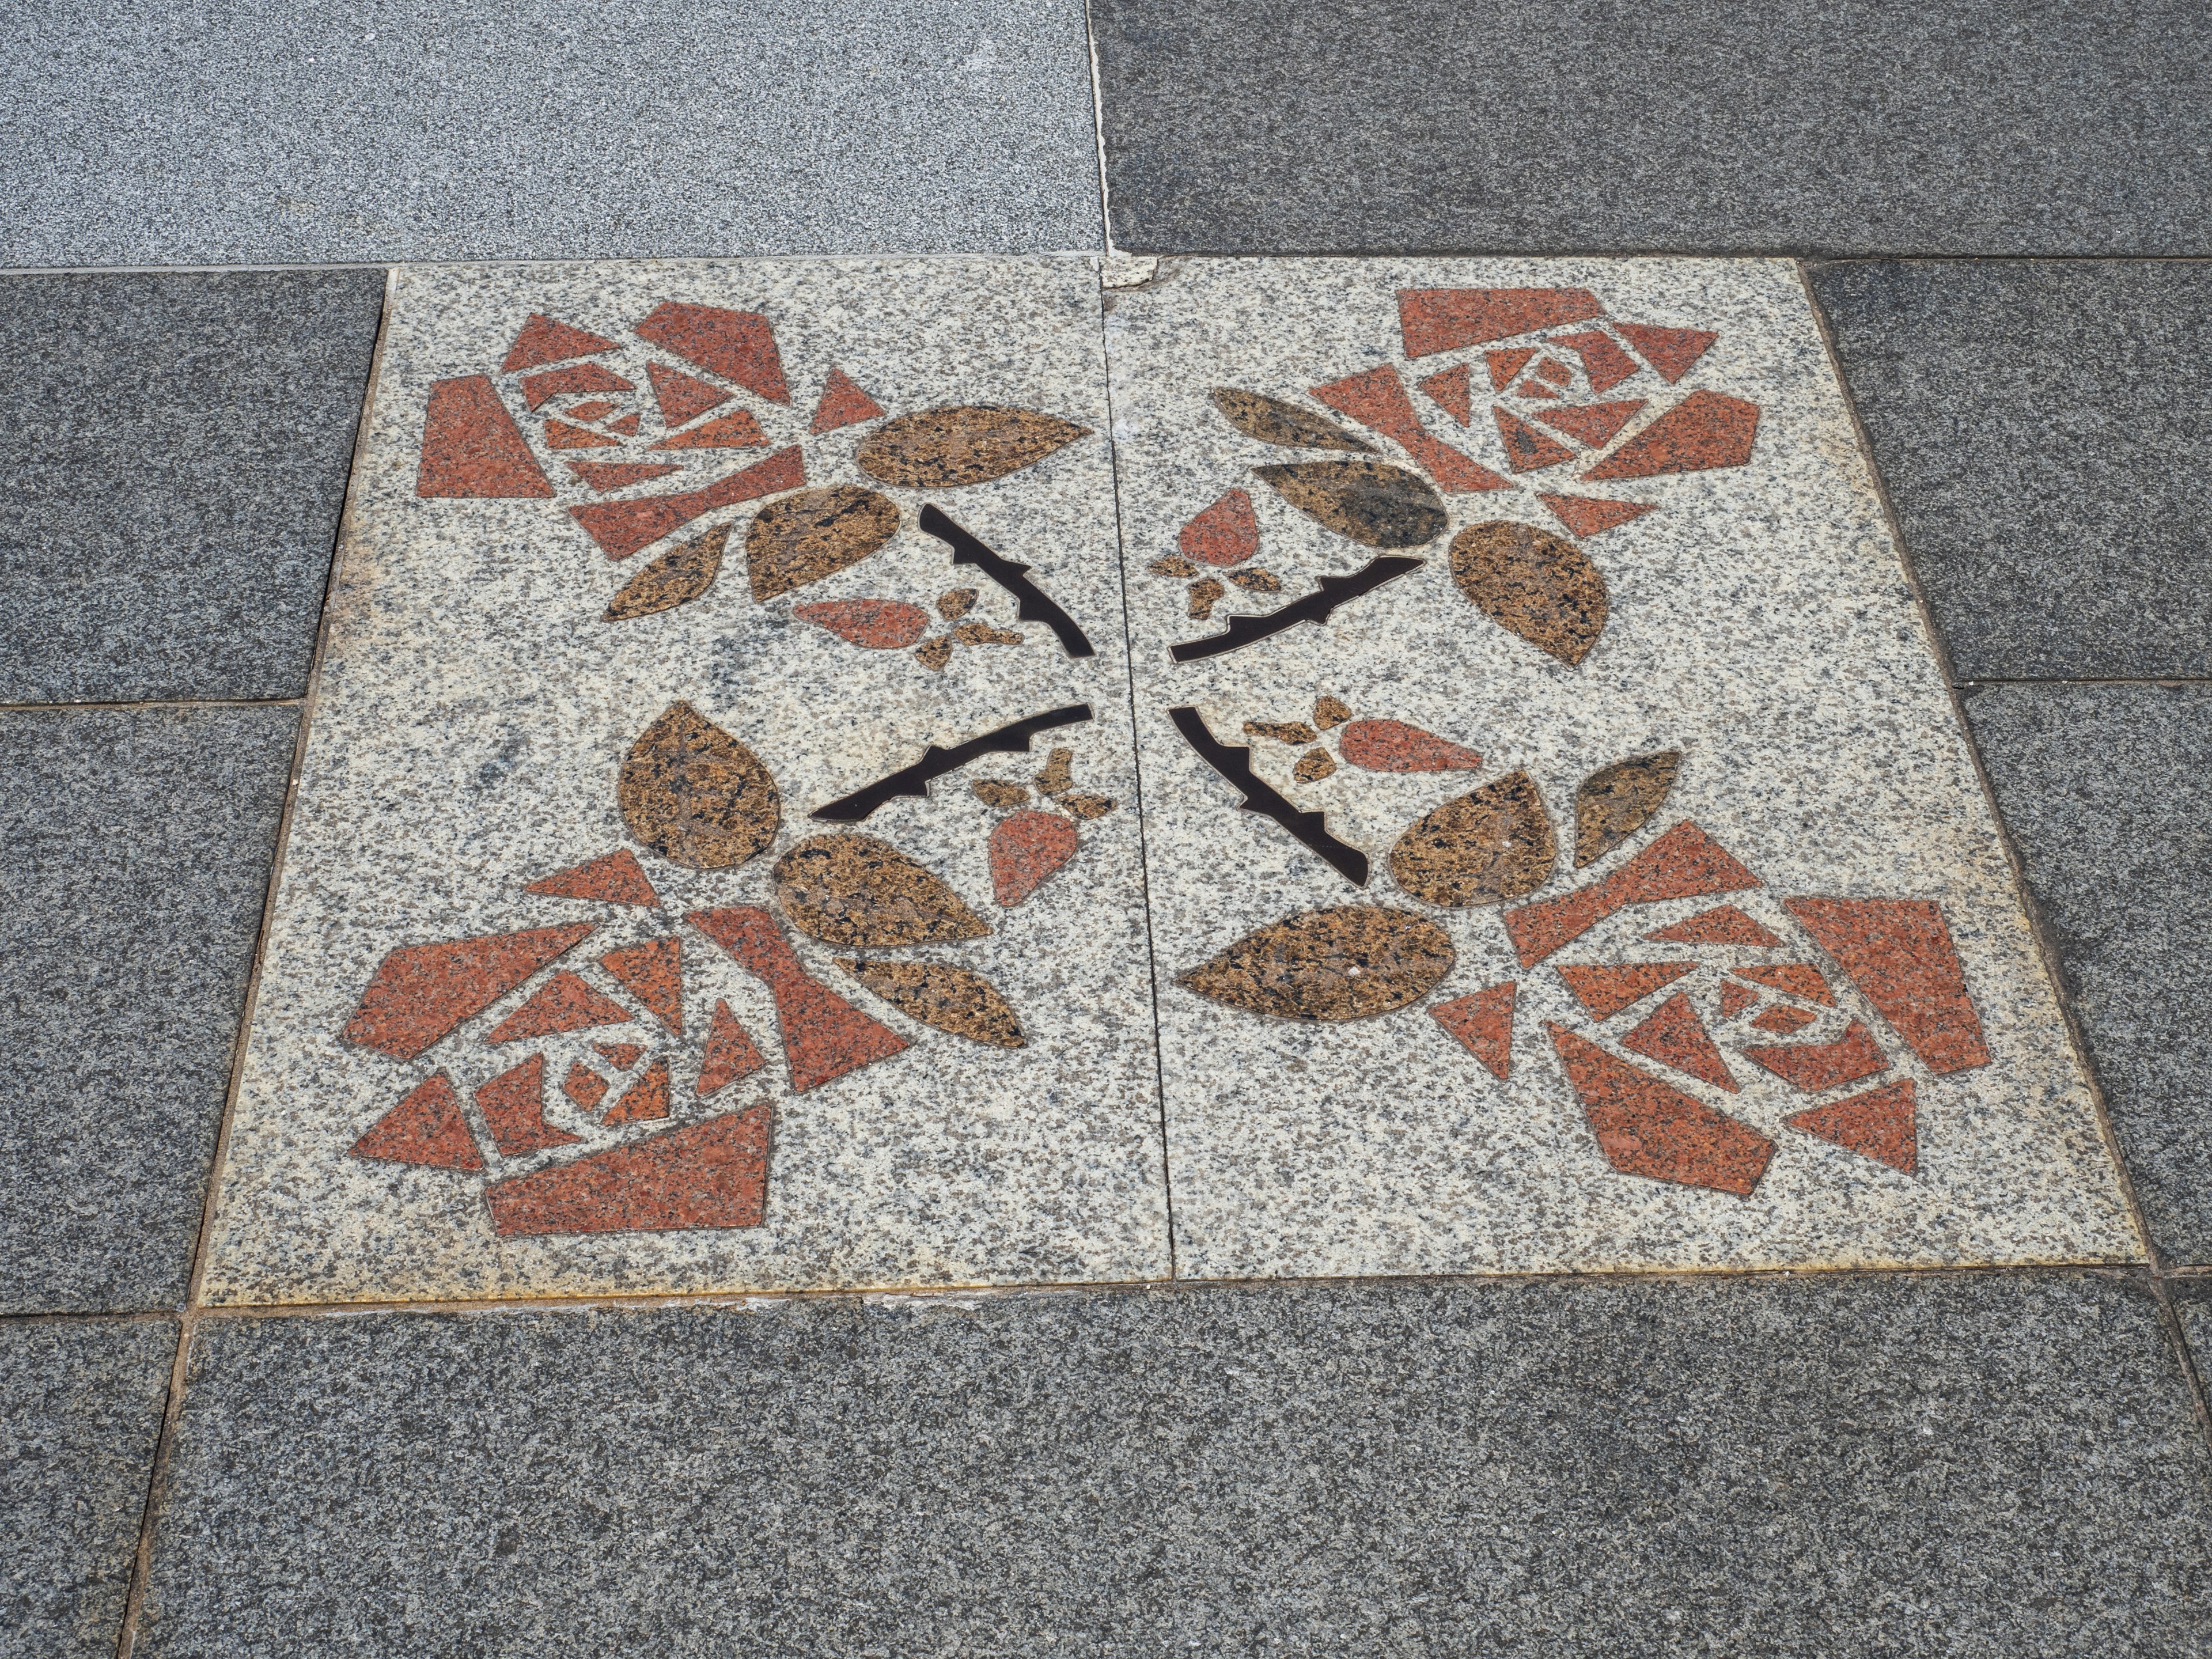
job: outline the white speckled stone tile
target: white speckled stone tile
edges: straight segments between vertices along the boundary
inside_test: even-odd
[[[1179,1273],[1196,1278],[2135,1260],[2142,1251],[1978,782],[1796,272],[1783,261],[1188,260],[1164,262],[1153,283],[1109,295],[1106,311]],[[1390,362],[1412,383],[1462,361],[1473,364],[1473,423],[1463,428],[1414,391],[1429,434],[1508,474],[1481,345],[1407,359],[1395,289],[1586,287],[1619,320],[1719,333],[1675,386],[1649,368],[1599,395],[1577,368],[1565,402],[1647,399],[1616,447],[1698,388],[1754,402],[1761,412],[1747,464],[1621,483],[1582,483],[1588,458],[1510,478],[1511,488],[1445,496],[1449,527],[1411,553],[1423,568],[1341,607],[1330,621],[1178,667],[1167,647],[1303,594],[1375,555],[1300,514],[1252,474],[1257,465],[1327,458],[1243,436],[1208,401],[1214,386],[1243,387],[1328,413],[1309,389]],[[1680,821],[1691,820],[1760,878],[1749,890],[1631,906],[1534,967],[1520,962],[1496,906],[1442,910],[1398,889],[1387,855],[1410,822],[1455,796],[1519,770],[1538,785],[1562,853],[1539,902],[1610,876]],[[1328,1024],[1249,1012],[1197,994],[1176,979],[1267,923],[1346,903],[1389,907],[1442,925],[1455,961],[1435,988],[1399,1012]],[[1792,922],[1780,901],[1802,895],[1936,902],[1956,945],[1990,1063],[1938,1074]],[[1562,489],[1658,507],[1581,543],[1608,585],[1611,616],[1593,651],[1572,668],[1495,624],[1454,585],[1448,544],[1464,527],[1503,518],[1565,533],[1534,492]],[[1748,1194],[1623,1172],[1608,1159],[1545,1032],[1554,1021],[1772,1144]],[[1312,785],[1291,776],[1304,747],[1244,738],[1244,721],[1304,721],[1324,694],[1364,718],[1398,720],[1480,751],[1480,771],[1388,775],[1346,764]],[[1187,578],[1149,572],[1193,516],[1235,487],[1249,491],[1278,596],[1230,592],[1210,623],[1188,617]],[[1641,832],[1583,872],[1571,869],[1577,785],[1609,762],[1667,749],[1683,755],[1672,796]],[[1260,775],[1373,862],[1364,891],[1257,813],[1177,735],[1166,711],[1192,705],[1223,743],[1249,745]],[[1757,961],[1820,965],[1840,1003],[1795,1039],[1765,1038],[1717,1018],[1722,969]],[[1792,1115],[1906,1079],[1917,1097],[1911,1173],[1789,1125]],[[1853,1086],[1803,1094],[1741,1057],[1747,1042],[1835,1040],[1854,1019],[1867,1026],[1888,1069]],[[1686,991],[1741,1088],[1730,1093],[1630,1054],[1620,1038],[1675,991]],[[1562,964],[1700,960],[1697,974],[1604,1021],[1583,1012],[1559,975]],[[1518,987],[1509,1080],[1496,1078],[1424,1010],[1510,981]],[[1776,951],[1648,944],[1641,935],[1728,902],[1784,936]],[[1397,446],[1369,432],[1385,461],[1407,464]]]
[[[1137,1279],[1170,1270],[1153,1024],[1096,265],[1093,260],[775,261],[408,270],[396,280],[363,464],[356,477],[313,724],[222,1182],[205,1295],[222,1304]],[[807,484],[869,483],[853,457],[878,419],[815,436],[809,420],[834,367],[896,416],[945,404],[1005,404],[1043,411],[1091,429],[1044,460],[994,481],[937,491],[881,487],[899,508],[896,538],[866,561],[763,604],[749,594],[743,534],[762,502],[720,508],[620,564],[603,555],[568,511],[585,502],[695,488],[763,459],[770,450],[646,452],[664,428],[642,372],[648,360],[714,380],[630,331],[664,301],[760,313],[772,321],[791,401],[734,392],[774,447],[802,446]],[[1027,715],[1087,702],[1095,719],[974,764],[855,825],[918,860],[991,926],[988,938],[865,955],[951,963],[984,975],[1015,1009],[1027,1046],[995,1048],[910,1020],[839,970],[841,951],[782,929],[811,975],[911,1044],[892,1057],[794,1093],[768,989],[682,918],[696,908],[770,904],[770,866],[799,838],[833,830],[806,814],[921,757]],[[773,1128],[763,1219],[756,1226],[503,1236],[492,1225],[485,1185],[767,1103]],[[411,1060],[342,1040],[365,987],[395,948],[574,921],[599,931],[556,963],[638,1011],[635,1024],[491,1048],[485,1033],[550,978],[549,966]],[[683,869],[641,845],[617,810],[617,771],[641,732],[681,700],[754,750],[780,787],[782,825],[771,848],[730,870]],[[406,1093],[441,1069],[462,1097],[534,1051],[545,1058],[547,1121],[578,1139],[554,1151],[502,1159],[467,1108],[485,1172],[359,1158],[349,1149]],[[487,374],[558,490],[555,499],[422,499],[415,492],[431,383]],[[1081,825],[1074,860],[1016,908],[995,903],[986,842],[997,819],[969,781],[1033,778],[1055,744],[1073,749],[1075,786],[1121,804]],[[591,358],[636,384],[612,399],[644,419],[622,447],[550,451],[541,422],[587,399],[570,393],[533,415],[502,362],[527,317],[541,312],[617,343]],[[961,645],[940,674],[902,650],[863,650],[793,616],[795,605],[863,597],[933,604],[962,586],[981,592],[970,619],[1023,632],[1022,645]],[[1099,647],[1079,660],[915,522],[930,501],[1033,574]],[[660,552],[723,522],[735,527],[716,585],[683,607],[616,623],[602,619],[611,595]],[[684,1035],[666,1032],[597,963],[607,948],[673,936],[684,950]],[[672,1065],[672,1118],[609,1128],[556,1087],[577,1061],[610,1076],[609,1106],[653,1056]],[[527,894],[523,884],[621,847],[634,852],[661,900],[656,909]],[[706,1103],[692,1097],[710,1012],[725,999],[769,1062]],[[566,461],[678,460],[684,474],[599,498],[568,474]],[[590,1046],[609,1039],[644,1044],[649,1058],[618,1074]]]

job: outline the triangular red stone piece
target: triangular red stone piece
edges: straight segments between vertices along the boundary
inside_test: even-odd
[[[1748,1197],[1762,1176],[1776,1148],[1768,1138],[1555,1024],[1547,1030],[1607,1162],[1624,1173]]]
[[[1680,822],[1609,876],[1589,886],[1506,912],[1502,918],[1524,968],[1533,966],[1627,905],[1745,890],[1760,885],[1759,880],[1691,821]]]
[[[617,343],[539,313],[528,317],[501,366],[502,374],[544,364],[618,349]]]
[[[1752,453],[1760,410],[1756,404],[1702,389],[1693,392],[1583,477],[1591,480],[1629,479],[1738,466],[1747,464]]]
[[[1418,357],[1596,317],[1605,309],[1591,292],[1581,289],[1531,288],[1524,289],[1413,289],[1397,291],[1402,337],[1407,357]]]
[[[588,1112],[596,1109],[610,1086],[606,1079],[580,1063],[573,1063],[561,1085],[562,1093],[580,1109]]]
[[[1889,1069],[1889,1063],[1865,1024],[1854,1021],[1838,1041],[1825,1044],[1749,1047],[1742,1050],[1746,1057],[1804,1092],[1816,1093],[1872,1077]]]
[[[1536,355],[1535,350],[1528,347],[1489,350],[1484,354],[1492,388],[1501,392]]]
[[[1780,946],[1781,939],[1734,905],[1723,904],[1698,913],[1673,926],[1643,935],[1649,942],[1729,944],[1769,948]]]
[[[626,848],[611,854],[594,858],[526,884],[524,890],[532,894],[634,905],[654,906],[659,898],[633,854]]]
[[[675,464],[618,463],[601,463],[587,461],[571,461],[567,464],[570,471],[597,493],[605,493],[654,479],[682,470]]]
[[[571,406],[567,413],[569,419],[584,422],[597,422],[617,408],[617,404],[600,399]]]
[[[1564,386],[1572,380],[1572,370],[1562,362],[1552,356],[1546,356],[1537,363],[1533,372],[1533,378],[1550,384],[1554,386]]]
[[[627,1070],[635,1066],[644,1052],[642,1045],[618,1042],[594,1042],[592,1046],[595,1050],[619,1069]]]
[[[1991,1057],[1940,906],[1934,902],[1802,898],[1784,901],[1788,911],[1838,964],[1881,1016],[1931,1070],[1946,1074],[1988,1064]]]
[[[788,403],[790,399],[771,325],[761,313],[668,301],[659,306],[635,329],[640,337],[774,402]]]
[[[1740,1089],[1686,994],[1678,993],[1668,999],[1647,1018],[1621,1039],[1624,1048],[1733,1093]]]
[[[648,447],[652,450],[676,450],[756,447],[767,447],[769,440],[750,412],[740,409],[705,422],[701,426],[672,434]]]
[[[486,1042],[495,1045],[592,1027],[631,1023],[631,1012],[566,969],[556,972],[549,981],[487,1035]]]
[[[434,381],[428,392],[416,495],[427,498],[549,499],[555,492],[488,376],[477,375]]]
[[[1250,495],[1243,489],[1232,489],[1188,521],[1179,532],[1178,545],[1185,556],[1217,567],[1230,567],[1255,556],[1259,549],[1259,526]]]
[[[1613,326],[1668,384],[1675,383],[1717,341],[1717,332],[1622,323]]]
[[[1533,380],[1523,381],[1515,395],[1524,398],[1539,399],[1557,399],[1560,394],[1550,387]]]
[[[1804,1010],[1794,1006],[1777,1004],[1752,1022],[1752,1030],[1783,1036],[1791,1035],[1816,1022],[1817,1017]]]
[[[561,450],[614,447],[619,447],[618,440],[550,416],[544,422],[544,436],[550,447]]]
[[[1396,441],[1445,493],[1468,493],[1508,488],[1505,479],[1430,434],[1422,425],[1395,367],[1387,364],[1312,389],[1316,398],[1336,410]]]
[[[1914,1081],[1908,1079],[1860,1094],[1828,1106],[1807,1109],[1786,1118],[1788,1125],[1911,1175],[1917,1171],[1917,1119]]]
[[[1589,447],[1598,449],[1612,440],[1644,406],[1645,399],[1629,399],[1595,404],[1564,406],[1559,409],[1536,411],[1531,418],[1555,430],[1566,434]]]
[[[817,435],[883,416],[884,410],[840,368],[832,368],[810,425],[810,433]]]
[[[1835,1006],[1833,994],[1825,979],[1817,969],[1805,963],[1788,963],[1766,966],[1738,967],[1730,970],[1733,976],[1824,1006]]]
[[[637,413],[634,412],[619,419],[607,423],[607,430],[626,436],[635,436],[639,430],[641,417]]]
[[[758,1070],[766,1063],[754,1042],[729,1009],[726,1001],[717,999],[711,1018],[705,1054],[696,1085],[697,1098],[706,1099],[726,1085]]]
[[[1594,330],[1555,337],[1548,343],[1573,349],[1582,358],[1593,391],[1601,392],[1638,374],[1642,366],[1605,332]]]
[[[1586,538],[1632,520],[1656,509],[1656,505],[1551,494],[1539,494],[1539,499],[1577,538]]]
[[[485,1166],[460,1106],[459,1097],[446,1074],[441,1071],[419,1085],[374,1122],[350,1149],[352,1157],[476,1172]]]
[[[1501,1080],[1510,1076],[1512,1023],[1517,989],[1516,982],[1510,982],[1435,1005],[1429,1010],[1434,1018]]]
[[[663,1119],[669,1115],[669,1067],[665,1060],[656,1060],[648,1066],[645,1073],[627,1089],[615,1107],[610,1109],[601,1121],[608,1127],[617,1127],[632,1122]]]
[[[474,1097],[489,1127],[497,1149],[502,1155],[515,1156],[579,1141],[580,1138],[546,1123],[544,1117],[544,1056],[532,1054],[527,1060],[483,1085]]]
[[[996,902],[1002,907],[1017,907],[1075,855],[1080,842],[1074,822],[1058,813],[1024,809],[1012,814],[995,827],[989,838],[988,852]]]
[[[808,975],[785,939],[773,914],[756,906],[693,912],[686,919],[768,986],[776,1004],[779,1024],[794,1092],[802,1092],[903,1051],[908,1045],[896,1033],[848,1003]]]
[[[347,1042],[410,1060],[595,931],[592,923],[573,924],[450,942],[404,947],[391,952],[375,971],[343,1035]]]
[[[585,504],[569,508],[570,514],[611,559],[625,558],[714,508],[801,487],[805,483],[803,458],[799,447],[793,445],[700,489],[614,502]]]
[[[1719,1006],[1722,1019],[1732,1019],[1759,1001],[1759,994],[1746,987],[1729,982],[1722,985]]]
[[[764,1103],[748,1110],[680,1128],[488,1186],[486,1194],[495,1230],[501,1236],[732,1229],[757,1226],[764,1218],[771,1107]]]
[[[683,1011],[680,940],[669,937],[608,951],[599,958],[600,963],[674,1033],[682,1035]]]
[[[648,362],[646,372],[665,424],[672,429],[730,400],[734,394],[663,364]]]
[[[1561,966],[1558,971],[1578,1000],[1595,1018],[1605,1019],[1694,970],[1698,964],[1692,962],[1623,964],[1574,964]]]
[[[1419,389],[1462,427],[1469,425],[1472,416],[1472,364],[1464,363],[1420,380],[1418,383]]]
[[[1540,470],[1575,459],[1574,453],[1559,441],[1534,429],[1501,406],[1493,405],[1493,414],[1510,466],[1516,473]]]
[[[620,377],[601,364],[586,362],[525,377],[520,386],[527,408],[534,410],[554,397],[574,392],[633,391],[635,383]],[[580,418],[587,418],[580,410],[575,411]]]

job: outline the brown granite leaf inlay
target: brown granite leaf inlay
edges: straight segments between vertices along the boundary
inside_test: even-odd
[[[1281,447],[1327,449],[1373,454],[1377,447],[1304,406],[1264,394],[1232,388],[1216,388],[1211,397],[1216,407],[1241,433],[1257,441]]]
[[[1321,732],[1328,732],[1353,718],[1353,711],[1345,703],[1333,696],[1322,696],[1316,702],[1313,723]]]
[[[751,750],[698,714],[687,702],[673,703],[639,738],[623,762],[617,785],[617,805],[626,826],[640,842],[679,865],[699,869],[734,868],[769,847],[781,826],[781,797],[772,776]]]
[[[870,434],[855,451],[855,462],[868,476],[894,486],[923,489],[961,487],[988,482],[1041,462],[1091,429],[1038,410],[980,405],[939,407],[896,417]]]
[[[992,780],[977,780],[971,783],[972,790],[986,805],[997,809],[1009,809],[1025,805],[1030,798],[1028,787],[1016,782]]]
[[[812,836],[794,845],[778,860],[773,872],[778,898],[789,921],[807,934],[833,945],[872,949],[959,941],[987,935],[991,930],[942,879],[884,841],[855,831]]]
[[[1264,465],[1255,469],[1256,475],[1283,495],[1291,505],[1324,526],[1363,545],[1388,550],[1422,546],[1443,533],[1449,520],[1441,498],[1427,480],[1406,469],[1377,461],[1324,460]]]
[[[1015,1012],[995,988],[974,972],[944,963],[838,959],[841,969],[908,1017],[938,1030],[994,1046],[1012,1048],[1025,1046],[1025,1037]]]
[[[730,528],[725,525],[653,560],[612,597],[605,616],[607,621],[624,621],[671,610],[702,596],[711,588],[718,574]]]
[[[1309,784],[1319,781],[1334,774],[1337,769],[1336,763],[1325,749],[1316,746],[1303,756],[1293,769],[1293,775],[1297,781]]]
[[[755,601],[766,601],[856,564],[884,548],[898,531],[898,508],[887,496],[859,486],[845,485],[799,491],[762,508],[747,532],[746,548],[750,584]]]
[[[1449,908],[1501,903],[1535,892],[1549,877],[1556,858],[1556,842],[1536,784],[1526,772],[1517,772],[1446,803],[1419,819],[1402,834],[1389,854],[1389,868],[1400,886],[1414,896]]]
[[[945,621],[956,621],[963,617],[975,606],[980,596],[980,590],[972,587],[951,590],[941,595],[937,603],[938,615]]]
[[[1243,723],[1243,729],[1245,735],[1282,744],[1306,744],[1315,742],[1316,733],[1314,727],[1304,722],[1248,721]]]
[[[1209,961],[1177,976],[1187,989],[1243,1012],[1314,1022],[1340,1022],[1390,1012],[1419,1000],[1449,972],[1455,957],[1448,936],[1434,921],[1411,912],[1382,906],[1352,905],[1303,913],[1255,930]]]
[[[1576,804],[1575,866],[1586,867],[1628,840],[1657,812],[1671,793],[1681,758],[1680,751],[1664,751],[1619,761],[1590,774],[1578,787]]]
[[[1496,520],[1462,530],[1451,543],[1452,575],[1464,594],[1498,624],[1571,666],[1578,665],[1595,644],[1609,615],[1605,579],[1576,545],[1547,532],[1518,521]]]

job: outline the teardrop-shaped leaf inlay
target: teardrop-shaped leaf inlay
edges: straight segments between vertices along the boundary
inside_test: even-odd
[[[1474,526],[1461,532],[1451,543],[1451,573],[1464,595],[1500,626],[1571,666],[1578,665],[1595,644],[1607,622],[1609,605],[1606,580],[1577,545],[1524,522],[1499,520]]]
[[[1446,803],[1419,819],[1402,834],[1388,855],[1389,870],[1400,886],[1412,896],[1449,908],[1501,903],[1534,893],[1548,879],[1557,857],[1555,839],[1538,789],[1528,773],[1517,772]]]
[[[870,433],[855,453],[855,463],[870,477],[895,486],[925,489],[959,487],[986,483],[1039,463],[1091,429],[1042,411],[998,406],[947,406],[898,416]]]
[[[902,1012],[930,1027],[984,1043],[1012,1049],[1025,1046],[1025,1036],[1015,1012],[994,988],[974,972],[943,963],[839,959],[839,967]]]
[[[732,868],[758,854],[772,843],[781,825],[781,798],[771,775],[751,750],[699,714],[687,702],[672,704],[638,739],[623,762],[617,782],[617,803],[623,822],[635,839],[676,864],[699,869]]]
[[[711,588],[720,566],[730,527],[723,526],[653,560],[612,597],[605,617],[607,621],[629,620],[670,610],[699,598]]]
[[[987,935],[991,930],[942,879],[884,841],[854,831],[814,836],[796,844],[779,859],[773,872],[778,898],[792,923],[816,939],[833,945],[871,949],[959,941]]]
[[[756,516],[746,535],[746,554],[753,599],[764,602],[855,564],[884,548],[898,531],[898,508],[888,497],[863,487],[847,485],[798,491],[768,506]]]
[[[1449,516],[1437,493],[1425,479],[1402,468],[1376,461],[1326,460],[1260,466],[1255,471],[1295,507],[1324,526],[1364,545],[1382,549],[1411,548],[1430,543],[1445,529]]]
[[[1243,1012],[1314,1022],[1339,1022],[1386,1013],[1415,1002],[1449,973],[1455,954],[1443,928],[1425,916],[1388,907],[1353,905],[1304,913],[1261,928],[1177,979],[1187,989]]]
[[[1681,757],[1680,751],[1665,751],[1620,761],[1592,773],[1578,787],[1576,804],[1575,866],[1579,869],[1591,864],[1628,839],[1657,812],[1671,792]]]
[[[1292,402],[1253,392],[1225,387],[1215,389],[1211,397],[1217,408],[1241,433],[1261,441],[1282,447],[1328,449],[1371,454],[1379,453],[1374,446],[1328,419]]]

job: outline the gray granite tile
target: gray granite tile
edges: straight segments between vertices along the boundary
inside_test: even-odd
[[[2020,1275],[1506,1281],[793,1301],[696,1310],[224,1320],[202,1328],[156,1539],[140,1651],[699,1654],[1626,1654],[1661,1650],[1986,1655],[2212,1652],[2212,1463],[2154,1299],[2141,1278]]]
[[[0,908],[0,1311],[131,1309],[174,1304],[183,1299],[270,867],[299,716],[290,706],[121,711],[26,711],[0,716],[0,851],[9,872],[9,902]]]
[[[0,280],[0,370],[18,415],[0,427],[0,702],[122,702],[143,699],[290,697],[304,692],[380,313],[384,272],[350,271],[29,276]]]
[[[2212,267],[2195,262],[1832,263],[1809,273],[1908,546],[1960,678],[2183,678],[2212,673],[2212,511],[2201,481],[2212,465],[2212,361],[2202,343],[2212,322]]]
[[[684,0],[612,15],[592,0],[498,0],[458,9],[425,0],[386,0],[333,10],[267,3],[153,14],[125,0],[67,5],[37,0],[0,48],[0,70],[19,113],[1,118],[0,185],[12,210],[0,234],[0,264],[30,265],[707,255],[742,252],[1027,251],[1099,246],[1100,197],[1083,0],[811,0],[758,9]]]
[[[2212,179],[2202,162],[2212,127],[2212,13],[2183,0],[2088,11],[2056,0],[1984,0],[1905,12],[1794,0],[1755,7],[1620,5],[1614,0],[1511,0],[1472,8],[1399,0],[1298,8],[1266,0],[1094,0],[1115,242],[1134,252],[2203,252]]]
[[[2212,1102],[2203,1085],[2212,1057],[2212,897],[2203,878],[2212,861],[2212,687],[2108,684],[1971,688],[1966,702],[1968,719],[2050,935],[2155,1245],[2179,1261],[2212,1264]]]
[[[0,1647],[15,1659],[115,1653],[170,1376],[177,1329],[170,1320],[0,1322]]]

